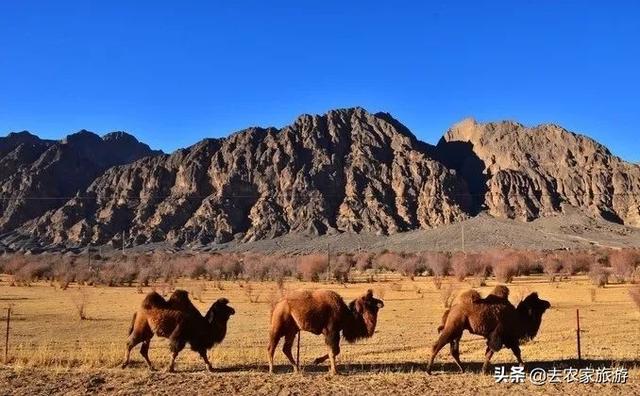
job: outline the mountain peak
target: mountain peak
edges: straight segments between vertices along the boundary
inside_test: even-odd
[[[122,131],[115,131],[106,134],[102,136],[102,140],[107,141],[119,141],[128,143],[131,142],[135,143],[139,143],[139,140],[134,136],[126,132]]]
[[[60,143],[67,144],[99,144],[102,140],[100,136],[93,132],[83,129],[79,131],[68,135]]]

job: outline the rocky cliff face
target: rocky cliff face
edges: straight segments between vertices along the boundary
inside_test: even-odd
[[[511,122],[480,124],[468,119],[452,127],[435,147],[421,142],[405,127],[386,113],[371,114],[360,108],[334,110],[320,116],[303,115],[285,128],[249,128],[222,139],[208,139],[169,155],[155,153],[129,135],[120,132],[99,137],[84,130],[60,142],[46,141],[22,132],[0,139],[0,195],[0,227],[12,242],[17,235],[33,237],[49,246],[62,245],[111,244],[121,247],[123,230],[127,246],[167,241],[183,247],[233,241],[244,242],[272,238],[291,233],[318,235],[344,232],[388,234],[437,227],[486,212],[496,217],[527,221],[542,217],[559,215],[573,208],[619,223],[640,227],[640,167],[615,157],[600,143],[550,124],[530,128]]]
[[[626,162],[614,156],[603,146],[591,139],[568,131],[556,125],[542,125],[532,128],[527,128],[517,123],[507,122],[481,124],[471,120],[464,120],[449,130],[437,146],[445,158],[444,162],[457,169],[468,181],[473,191],[476,208],[486,208],[493,216],[511,218],[527,221],[540,217],[562,213],[566,204],[607,220],[640,227],[640,166]]]
[[[30,225],[29,231],[53,243],[120,243],[121,231],[125,230],[128,245],[168,240],[179,245],[270,238],[292,232],[319,234],[343,231],[393,233],[411,229],[432,227],[466,218],[470,201],[464,180],[429,156],[429,147],[419,141],[404,127],[387,114],[372,114],[357,108],[332,111],[322,116],[302,115],[291,125],[281,129],[249,128],[221,140],[206,140],[171,155],[142,159],[131,164],[112,168],[94,181],[83,196],[74,199]]]
[[[42,140],[27,132],[13,133],[4,138],[0,138],[0,221],[0,232],[12,231],[27,221],[38,217],[50,210],[62,206],[71,197],[82,191],[99,175],[111,166],[131,162],[144,156],[154,154],[147,145],[140,143],[133,137],[121,132],[112,133],[101,137],[88,131],[80,131],[61,141]]]

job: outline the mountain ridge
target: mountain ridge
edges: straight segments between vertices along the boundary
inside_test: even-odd
[[[288,234],[331,235],[345,233],[395,234],[413,230],[428,229],[469,219],[484,212],[491,216],[528,222],[539,218],[564,215],[568,206],[615,223],[640,227],[640,167],[612,155],[608,149],[594,140],[549,123],[530,128],[511,120],[484,124],[468,118],[453,125],[434,146],[418,139],[411,130],[387,113],[370,113],[359,107],[333,110],[321,115],[300,114],[291,124],[281,128],[250,127],[218,139],[204,139],[189,147],[166,154],[146,149],[138,159],[123,158],[98,172],[76,195],[5,231],[44,246],[122,244],[122,232],[126,231],[126,246],[163,242],[183,247],[234,242],[241,243],[281,237]],[[138,140],[122,131],[99,138],[104,142]],[[70,139],[93,141],[84,129]]]

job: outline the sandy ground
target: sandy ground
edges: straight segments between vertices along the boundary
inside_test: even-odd
[[[639,394],[640,388],[637,378],[633,383],[619,385],[603,384],[585,384],[533,385],[529,383],[495,383],[493,376],[476,374],[450,374],[436,373],[429,375],[422,372],[353,372],[334,377],[321,373],[306,373],[302,374],[284,373],[271,375],[254,371],[227,373],[216,373],[200,372],[171,374],[162,372],[150,373],[143,370],[78,370],[52,371],[40,369],[29,369],[19,370],[0,367],[0,395],[94,394],[144,394],[167,395],[197,394],[308,395],[344,394],[349,395],[409,395],[413,394],[464,395],[490,394],[494,395],[525,394],[555,394],[568,393],[574,395],[601,394]]]
[[[596,291],[585,276],[552,283],[540,276],[517,278],[510,286],[514,302],[535,290],[552,304],[534,341],[521,346],[527,370],[578,367],[628,369],[628,383],[619,385],[566,383],[537,386],[530,383],[496,383],[492,376],[479,373],[485,346],[484,339],[464,333],[461,344],[461,358],[468,373],[458,374],[446,347],[437,357],[433,376],[425,374],[425,366],[443,311],[442,294],[450,285],[458,290],[468,288],[469,284],[448,279],[441,290],[436,290],[430,278],[348,285],[287,282],[286,288],[333,288],[348,301],[370,288],[385,300],[374,337],[352,344],[343,343],[338,361],[343,375],[334,378],[327,376],[327,365],[309,366],[312,359],[326,352],[322,338],[302,333],[301,358],[304,374],[293,374],[280,349],[276,354],[277,373],[267,374],[266,355],[271,293],[275,290],[272,282],[254,283],[254,292],[260,293],[259,303],[250,303],[245,288],[234,282],[224,282],[222,291],[209,282],[200,300],[194,303],[203,312],[217,297],[226,296],[237,312],[230,321],[227,339],[209,353],[217,372],[208,373],[197,354],[187,349],[180,354],[176,367],[178,373],[148,372],[136,348],[131,368],[119,369],[131,315],[145,295],[132,287],[88,287],[87,313],[90,319],[79,321],[73,305],[79,291],[76,284],[64,291],[43,281],[28,287],[12,287],[0,278],[0,307],[12,305],[10,365],[0,366],[0,393],[17,395],[106,393],[115,394],[353,394],[357,395],[456,394],[640,394],[640,313],[629,297],[627,285],[610,285]],[[169,358],[166,339],[154,339],[151,344],[150,357],[158,369],[165,367]],[[576,309],[581,309],[583,363],[576,362],[575,323]],[[492,364],[509,368],[515,361],[510,351],[502,350],[495,355]],[[181,280],[177,287],[192,290],[203,282]],[[488,285],[478,290],[486,295],[496,283],[490,280]]]

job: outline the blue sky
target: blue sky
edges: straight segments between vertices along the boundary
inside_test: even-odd
[[[425,141],[435,143],[446,129],[461,118],[472,116],[481,121],[513,119],[528,125],[552,122],[597,139],[626,160],[640,161],[640,71],[640,1],[587,3],[582,1],[433,1],[429,2],[323,1],[312,2],[246,1],[221,2],[207,1],[19,1],[0,1],[0,134],[26,129],[43,137],[58,138],[84,128],[100,133],[125,129],[152,146],[169,152],[207,137],[218,137],[248,126],[284,126],[301,113],[321,113],[333,108],[361,106],[371,111],[389,111]]]

